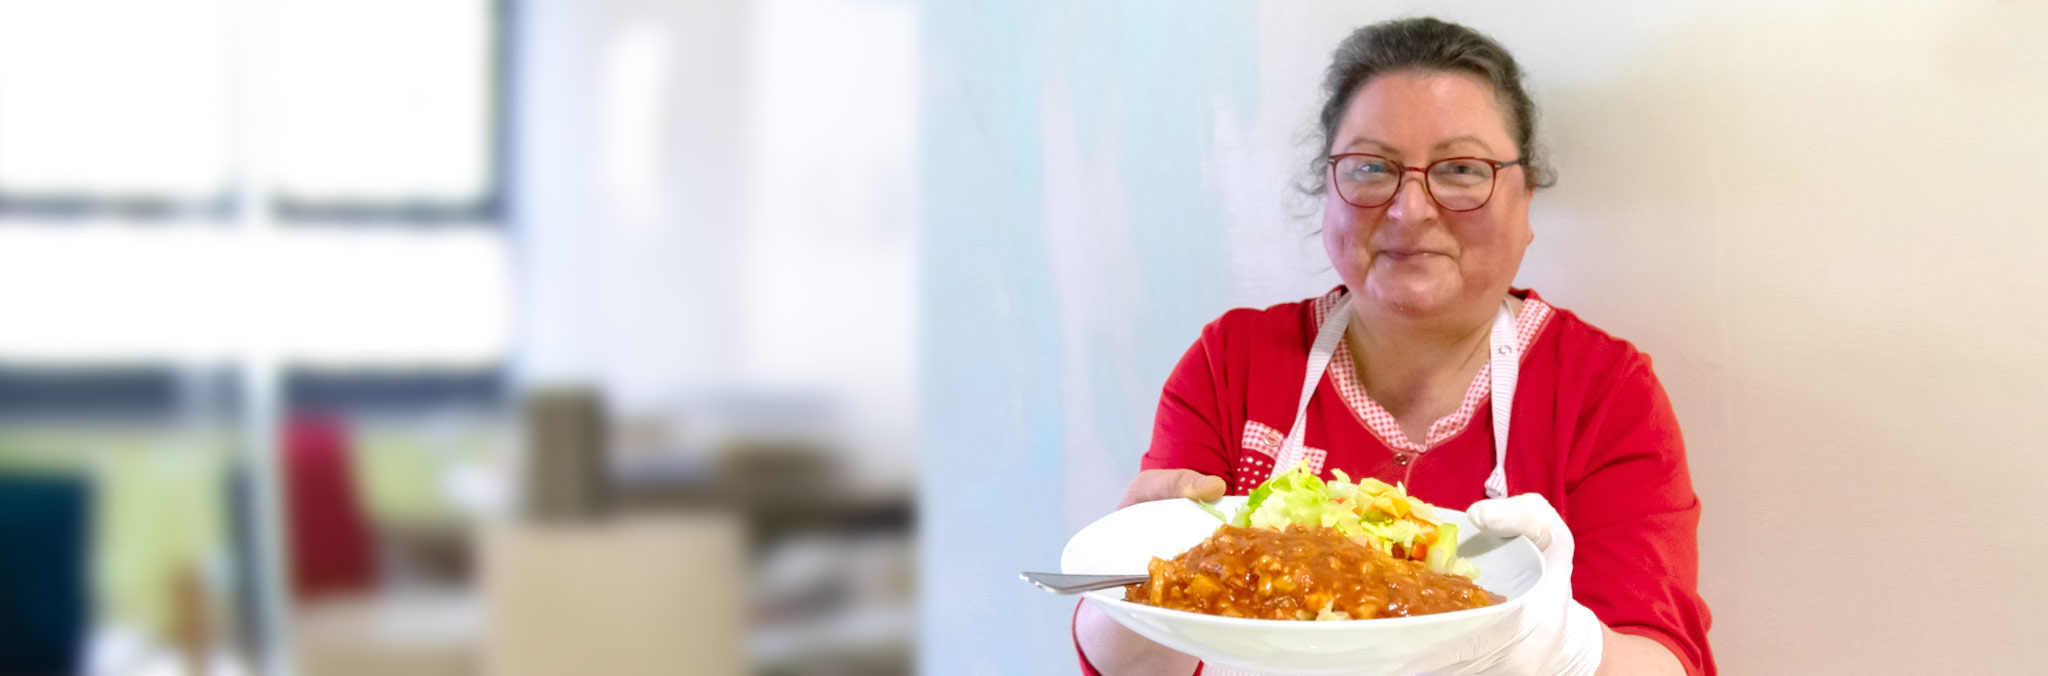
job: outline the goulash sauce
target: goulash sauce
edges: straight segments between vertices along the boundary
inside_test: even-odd
[[[1203,542],[1169,561],[1155,558],[1149,563],[1149,581],[1125,587],[1127,600],[1165,608],[1232,617],[1287,620],[1338,620],[1420,615],[1483,607],[1501,600],[1464,577],[1430,571],[1423,563],[1395,558],[1344,536],[1330,528],[1290,525],[1283,531],[1224,525]]]

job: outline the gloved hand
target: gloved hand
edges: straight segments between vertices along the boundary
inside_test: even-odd
[[[1525,598],[1523,605],[1487,632],[1470,640],[1459,651],[1468,658],[1436,673],[1442,676],[1593,676],[1602,659],[1605,625],[1588,609],[1573,599],[1571,584],[1575,541],[1567,525],[1543,496],[1534,493],[1477,502],[1467,511],[1472,523],[1482,531],[1498,535],[1527,537],[1540,549],[1548,574]]]

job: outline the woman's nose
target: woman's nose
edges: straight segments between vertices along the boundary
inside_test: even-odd
[[[1400,221],[1420,221],[1436,217],[1436,206],[1427,192],[1424,176],[1408,177],[1404,173],[1403,179],[1397,187],[1387,212],[1388,217]]]

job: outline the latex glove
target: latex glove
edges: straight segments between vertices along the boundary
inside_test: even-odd
[[[1482,531],[1505,536],[1526,536],[1539,548],[1549,574],[1527,594],[1521,607],[1504,617],[1498,625],[1462,646],[1460,663],[1435,673],[1445,676],[1593,676],[1602,659],[1605,625],[1588,609],[1573,599],[1571,584],[1575,541],[1567,525],[1545,498],[1537,494],[1524,494],[1507,498],[1478,501],[1467,511],[1472,523]]]

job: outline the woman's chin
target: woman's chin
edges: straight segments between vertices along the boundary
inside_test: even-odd
[[[1368,279],[1366,286],[1365,299],[1393,314],[1412,317],[1425,317],[1439,314],[1453,306],[1457,297],[1456,290],[1445,285],[1426,283],[1392,283],[1385,281]]]

